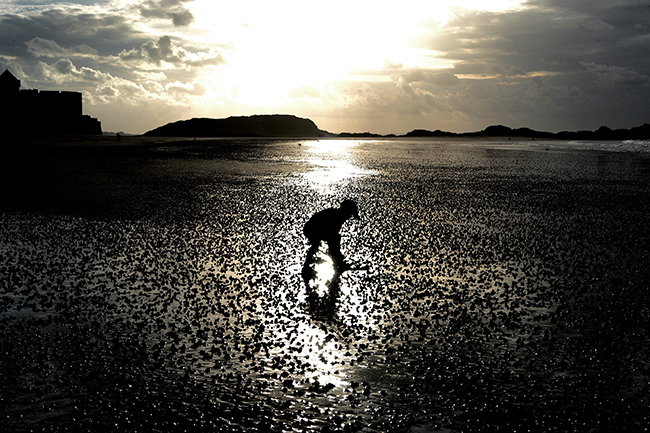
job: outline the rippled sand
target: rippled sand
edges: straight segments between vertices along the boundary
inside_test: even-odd
[[[27,152],[15,147],[0,149],[3,196],[0,205],[0,428],[4,431],[498,431],[636,431],[650,422],[650,293],[650,159],[643,154],[534,149],[522,143],[371,141],[190,141],[179,143],[127,138],[117,145],[107,140],[30,144]],[[346,225],[342,252],[370,269],[344,272],[337,301],[332,314],[316,314],[308,308],[301,270],[307,246],[300,229],[311,214],[323,207],[336,205],[345,197],[358,201],[362,220]]]

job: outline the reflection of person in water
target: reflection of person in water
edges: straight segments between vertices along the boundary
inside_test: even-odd
[[[309,242],[310,246],[307,257],[308,262],[318,250],[321,241],[325,241],[329,249],[329,254],[333,260],[337,270],[342,271],[348,269],[349,265],[345,263],[344,257],[340,250],[340,241],[341,237],[339,232],[343,224],[349,219],[353,217],[359,219],[357,204],[351,200],[344,200],[338,208],[331,208],[325,209],[314,214],[304,226],[303,231]]]

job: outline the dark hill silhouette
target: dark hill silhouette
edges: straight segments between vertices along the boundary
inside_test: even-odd
[[[402,137],[479,137],[521,137],[550,139],[571,140],[646,140],[650,139],[650,124],[646,123],[643,125],[629,129],[619,129],[613,130],[605,126],[601,126],[597,131],[590,131],[586,130],[570,132],[571,131],[564,131],[556,133],[541,131],[536,131],[529,128],[521,128],[513,129],[509,127],[501,125],[496,125],[490,126],[481,131],[461,133],[456,133],[438,130],[432,131],[417,129],[406,134]]]
[[[231,117],[223,119],[197,118],[170,123],[147,132],[143,135],[148,136],[171,137],[325,137],[334,135],[325,131],[319,130],[313,121],[291,115],[255,115],[248,117]]]
[[[147,132],[144,136],[171,137],[276,137],[301,138],[332,137],[351,138],[406,137],[456,137],[479,138],[501,137],[555,139],[564,140],[650,140],[650,124],[646,123],[640,126],[629,129],[613,129],[603,126],[594,131],[564,131],[555,133],[535,130],[525,127],[515,129],[501,125],[492,125],[480,131],[459,133],[437,130],[433,131],[420,129],[416,129],[403,135],[382,135],[369,132],[359,133],[346,132],[335,134],[319,129],[312,120],[291,115],[256,115],[248,117],[231,117],[222,119],[200,118],[173,122]]]

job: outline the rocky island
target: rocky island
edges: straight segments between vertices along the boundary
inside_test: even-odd
[[[325,131],[320,130],[312,120],[289,115],[255,115],[247,117],[248,116],[229,117],[224,119],[198,118],[173,122],[144,133],[145,136],[168,137],[327,137],[333,135]]]

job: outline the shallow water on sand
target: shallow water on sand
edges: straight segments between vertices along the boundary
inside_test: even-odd
[[[475,431],[609,431],[643,428],[649,424],[650,339],[649,258],[650,232],[650,161],[648,155],[527,146],[523,143],[381,140],[266,141],[262,140],[205,140],[124,145],[45,148],[37,156],[12,152],[4,167],[17,186],[0,205],[0,325],[1,373],[0,426],[6,431]],[[359,203],[361,220],[348,222],[343,231],[343,251],[350,260],[368,265],[368,269],[344,272],[334,312],[328,315],[311,313],[300,271],[308,247],[300,228],[312,213],[351,197]]]

